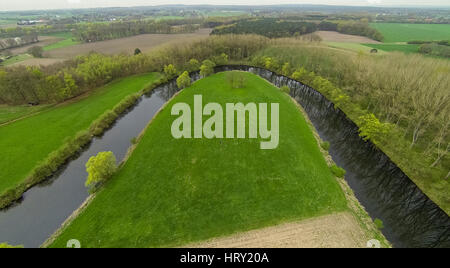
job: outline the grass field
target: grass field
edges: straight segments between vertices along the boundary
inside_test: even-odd
[[[64,40],[62,40],[56,43],[45,46],[43,48],[44,51],[48,51],[59,48],[69,47],[81,43],[73,40],[73,36],[72,33],[68,32],[64,32],[62,33],[50,34],[50,36],[61,38],[64,38]]]
[[[346,210],[346,199],[336,180],[331,173],[311,131],[301,112],[289,96],[256,75],[245,73],[246,82],[244,88],[238,89],[232,88],[227,82],[225,72],[198,81],[192,86],[184,90],[161,111],[149,126],[133,153],[121,169],[97,195],[90,205],[67,227],[51,246],[64,248],[68,239],[78,239],[83,247],[151,247],[176,246],[234,233]],[[174,139],[171,134],[171,124],[176,117],[171,115],[171,108],[175,103],[186,102],[192,107],[194,94],[203,95],[203,104],[214,102],[220,103],[223,108],[226,103],[280,103],[280,142],[278,148],[271,150],[260,150],[260,139]]]
[[[0,63],[0,66],[5,66],[13,64],[24,61],[25,60],[33,58],[31,55],[27,54],[20,54],[18,55],[12,56],[11,58],[4,61]]]
[[[49,106],[48,105],[30,106],[25,105],[19,106],[0,105],[0,125],[13,120],[32,114],[43,110],[48,108]]]
[[[418,50],[420,45],[411,44],[364,44],[365,46],[387,52],[393,52],[395,51],[407,53],[418,53]]]
[[[417,40],[431,41],[438,40],[445,40],[450,38],[450,25],[446,24],[413,24],[391,23],[371,23],[370,25],[374,28],[381,32],[385,38],[383,42],[388,43],[405,42]]]
[[[326,42],[327,45],[331,47],[336,48],[353,51],[354,52],[359,52],[370,53],[372,48],[367,45],[360,44],[358,43],[338,42]],[[379,54],[383,54],[383,51],[379,51],[378,55]]]
[[[69,103],[60,105],[33,116],[0,127],[0,165],[0,194],[22,181],[33,168],[53,151],[59,148],[64,142],[66,138],[74,136],[77,132],[87,129],[92,122],[107,110],[113,108],[120,100],[129,95],[140,90],[159,78],[159,74],[154,73],[138,76],[134,76],[114,82],[89,94],[91,95],[80,100]]]

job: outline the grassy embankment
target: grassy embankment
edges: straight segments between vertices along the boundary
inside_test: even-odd
[[[388,52],[394,51],[398,51],[406,53],[418,53],[419,45],[405,43],[418,40],[423,41],[436,41],[450,39],[450,25],[440,24],[416,24],[394,23],[371,23],[370,26],[381,32],[384,37],[383,44],[363,44],[366,46]]]
[[[449,106],[444,104],[450,97],[448,89],[450,66],[448,61],[418,55],[395,53],[389,55],[376,57],[332,50],[326,47],[312,47],[300,44],[294,45],[290,45],[276,46],[261,51],[258,55],[277,59],[280,63],[289,62],[293,68],[302,67],[330,80],[334,86],[339,87],[349,98],[350,105],[341,107],[354,122],[358,123],[363,113],[373,113],[383,122],[391,124],[392,128],[387,135],[376,143],[415,183],[426,194],[448,214],[450,213],[450,199],[448,195],[450,188],[448,179],[450,168],[448,159],[450,155],[445,153],[445,147],[448,142],[448,129],[445,124],[448,122]],[[313,81],[302,81],[314,87]],[[440,153],[442,158],[436,162]],[[327,97],[332,99],[330,95],[324,92]]]
[[[80,131],[88,129],[92,122],[100,116],[106,111],[112,108],[127,96],[137,92],[143,89],[155,81],[160,77],[157,73],[134,76],[113,82],[106,86],[91,92],[89,94],[48,109],[42,112],[37,114],[0,127],[0,157],[2,160],[0,163],[0,196],[9,189],[13,189],[25,179],[39,162],[44,160],[49,154],[62,146],[68,138],[72,137]],[[9,117],[3,114],[3,118]]]
[[[100,191],[83,212],[68,225],[50,247],[65,247],[67,240],[76,237],[84,247],[149,247],[178,246],[191,242],[296,220],[347,210],[346,199],[337,181],[330,171],[306,120],[294,102],[277,88],[255,75],[246,73],[245,87],[238,89],[232,88],[227,82],[225,72],[198,81],[177,96],[154,118],[131,155],[119,171]],[[226,103],[280,103],[280,142],[278,148],[271,150],[260,150],[260,139],[174,139],[171,134],[171,124],[176,117],[171,115],[171,108],[175,103],[184,102],[193,107],[193,98],[195,94],[203,95],[203,103],[218,102],[223,108]]]

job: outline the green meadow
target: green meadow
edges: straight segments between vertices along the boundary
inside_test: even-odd
[[[28,117],[22,119],[0,127],[0,160],[0,194],[4,193],[7,189],[12,188],[25,179],[26,177],[39,162],[43,160],[52,152],[59,148],[67,138],[72,137],[79,131],[87,129],[91,123],[107,110],[112,108],[125,97],[146,87],[155,81],[159,78],[159,74],[155,73],[133,76],[113,82],[101,88],[94,90],[87,96],[80,97],[76,100],[71,101],[45,110],[35,115]],[[12,117],[17,117],[17,113],[22,111],[12,111],[12,115],[8,115],[4,112],[9,107],[0,107],[0,115],[3,120],[7,120]]]
[[[450,25],[446,24],[414,24],[392,23],[371,23],[370,25],[382,33],[384,37],[384,42],[387,43],[405,42],[419,40],[426,41],[445,40],[450,38]]]
[[[45,51],[48,51],[59,48],[67,47],[81,43],[73,40],[73,36],[72,33],[68,32],[65,32],[61,33],[57,33],[48,35],[60,38],[64,38],[64,39],[60,41],[53,44],[48,45],[43,47],[44,52]]]
[[[188,243],[239,232],[346,210],[346,199],[337,181],[329,169],[310,128],[302,113],[289,96],[256,75],[243,73],[245,80],[243,88],[231,87],[226,73],[220,73],[198,81],[171,100],[151,122],[130,156],[120,169],[104,186],[85,210],[66,227],[50,247],[65,247],[68,240],[75,238],[81,242],[82,247],[151,247],[180,246]],[[192,110],[194,95],[202,94],[203,104],[217,102],[224,109],[226,103],[279,103],[279,146],[272,150],[260,150],[261,139],[175,139],[171,134],[171,124],[178,116],[171,116],[172,106],[179,102],[188,103]],[[210,118],[204,115],[203,122]]]

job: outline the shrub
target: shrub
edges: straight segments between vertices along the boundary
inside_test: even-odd
[[[191,71],[198,70],[200,68],[200,64],[198,60],[194,59],[191,59],[188,64],[188,70]]]
[[[118,115],[113,111],[109,110],[110,111],[107,111],[103,114],[95,121],[92,124],[90,128],[91,133],[95,136],[100,136],[104,131],[106,129],[117,119]]]
[[[138,139],[137,137],[134,137],[130,140],[131,144],[135,145],[136,143],[137,145]]]
[[[30,48],[29,48],[27,52],[33,56],[33,57],[38,58],[42,58],[43,56],[43,48],[39,46],[34,46]]]
[[[99,187],[97,186],[103,183],[108,179],[116,172],[117,168],[116,158],[112,152],[108,151],[109,152],[101,152],[96,155],[98,156],[92,156],[86,164],[86,170],[88,174],[88,177],[85,183],[86,187],[95,188]]]
[[[142,51],[138,48],[136,48],[134,52],[134,55],[138,55],[142,53]]]
[[[171,64],[164,66],[164,73],[165,73],[167,77],[171,78],[175,76],[177,73],[176,67],[172,64]]]
[[[209,60],[205,60],[204,62],[203,60],[202,66],[200,68],[200,74],[202,77],[206,77],[214,73],[214,71],[215,63]]]
[[[374,220],[375,227],[376,226],[379,230],[380,228],[380,230],[384,228],[384,224],[382,220],[377,218]]]
[[[280,89],[281,91],[287,94],[290,94],[290,88],[289,87],[285,85],[286,86],[282,86]]]
[[[331,171],[335,176],[339,178],[343,178],[345,176],[346,172],[343,168],[339,167],[335,164],[330,167]]]
[[[329,151],[330,145],[331,144],[327,141],[325,141],[320,144],[321,148],[327,151]]]
[[[188,72],[186,71],[185,70],[177,79],[177,85],[179,89],[183,89],[190,86],[191,84],[191,79]]]
[[[0,243],[0,249],[11,248],[23,248],[23,246],[19,245],[21,246],[13,246],[6,243]]]
[[[219,56],[217,56],[213,57],[213,62],[217,65],[224,65],[228,63],[228,59],[229,59],[228,55],[224,53],[223,53]]]

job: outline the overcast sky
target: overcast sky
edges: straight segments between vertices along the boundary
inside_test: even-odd
[[[341,5],[366,6],[450,6],[450,0],[183,0],[98,0],[0,0],[0,11],[21,10],[44,9],[84,8],[99,7],[139,6],[177,4],[207,4],[218,5],[222,4],[231,5],[259,5],[282,4],[318,4]]]

